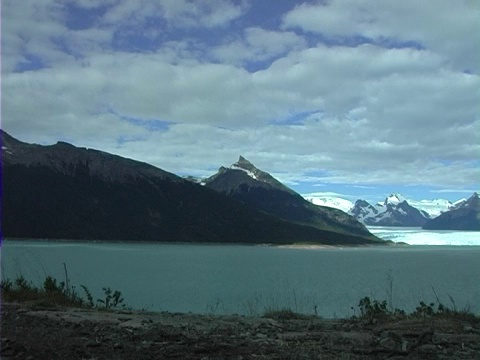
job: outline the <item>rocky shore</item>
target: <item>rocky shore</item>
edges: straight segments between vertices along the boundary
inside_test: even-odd
[[[132,311],[102,311],[95,309],[65,308],[44,308],[12,303],[4,303],[1,310],[1,359],[86,359],[90,360],[115,359],[301,359],[480,359],[480,319],[471,317],[462,317],[386,320],[321,319],[316,317],[305,317],[285,312],[274,313],[271,317],[251,317],[138,312]]]

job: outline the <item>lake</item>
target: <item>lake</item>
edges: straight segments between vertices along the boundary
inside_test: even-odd
[[[413,310],[421,300],[435,302],[435,292],[445,305],[451,306],[453,298],[458,309],[468,307],[480,313],[480,246],[404,246],[365,248],[303,249],[260,246],[132,243],[33,241],[4,240],[1,249],[1,265],[2,279],[23,276],[37,285],[41,285],[47,274],[64,281],[63,262],[67,265],[70,280],[82,294],[81,284],[87,285],[95,299],[103,297],[102,286],[121,291],[126,303],[136,309],[157,311],[257,315],[267,310],[287,307],[302,313],[316,313],[327,318],[350,316],[358,312],[357,303],[364,296],[381,300],[391,299],[395,307]]]

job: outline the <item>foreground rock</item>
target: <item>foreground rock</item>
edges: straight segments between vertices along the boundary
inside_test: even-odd
[[[480,359],[480,319],[434,319],[375,322],[352,320],[324,320],[314,317],[295,317],[255,318],[236,316],[216,316],[185,314],[127,312],[105,312],[94,310],[55,308],[51,309],[33,308],[15,304],[4,304],[2,310],[1,359],[139,359],[183,358],[196,359],[247,359],[252,358],[275,359],[467,359]]]

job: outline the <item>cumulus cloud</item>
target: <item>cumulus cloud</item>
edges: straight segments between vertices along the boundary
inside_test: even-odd
[[[170,27],[175,28],[195,28],[202,27],[211,28],[225,25],[242,15],[247,8],[246,3],[235,4],[231,1],[227,0],[165,0],[155,1],[145,0],[135,1],[121,0],[107,10],[103,16],[102,21],[110,24],[122,24],[129,23],[140,24],[151,18],[158,18],[167,22]]]
[[[63,52],[55,41],[57,35],[69,30],[66,27],[62,22],[64,18],[63,9],[60,4],[50,1],[40,2],[33,0],[27,0],[20,2],[13,0],[2,1],[2,70],[7,72],[12,71],[19,67],[42,66],[48,66],[56,62],[69,60],[72,56]],[[39,64],[31,64],[34,62]]]
[[[293,32],[286,32],[270,31],[255,27],[245,29],[243,38],[217,47],[211,52],[214,58],[224,62],[239,65],[249,62],[272,60],[281,55],[285,55],[291,51],[298,50],[306,47],[306,40],[299,36]]]
[[[420,2],[413,0],[399,2],[394,0],[380,1],[373,3],[368,0],[337,0],[329,2],[316,4],[302,3],[284,16],[284,27],[289,28],[299,28],[305,31],[319,33],[332,37],[343,37],[362,36],[378,42],[415,43],[443,55],[461,69],[474,69],[478,72],[480,61],[480,54],[477,47],[480,42],[480,3],[469,0],[464,0],[453,3],[448,0],[441,0],[433,2]]]
[[[167,20],[171,21],[172,26],[179,26],[196,27],[203,26],[208,28],[213,27],[222,26],[241,16],[246,10],[248,6],[246,2],[242,2],[236,6],[232,1],[224,0],[202,0],[196,1],[178,0],[164,0],[162,4]]]

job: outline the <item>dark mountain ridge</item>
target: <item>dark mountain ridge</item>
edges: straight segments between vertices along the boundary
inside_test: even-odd
[[[289,244],[301,242],[323,244],[361,244],[378,243],[378,239],[371,239],[329,231],[322,231],[313,227],[292,223],[254,209],[212,190],[186,180],[148,164],[95,150],[78,147],[62,142],[49,146],[22,143],[1,130],[2,150],[2,178],[3,184],[1,222],[4,237],[94,240],[121,240],[144,241],[236,243],[256,243]]]
[[[457,230],[480,231],[480,201],[478,193],[475,192],[470,198],[462,202],[451,208],[451,210],[444,212],[437,217],[428,221],[422,227],[427,230]]]
[[[239,160],[229,168],[221,167],[216,174],[205,180],[205,186],[228,196],[254,208],[292,222],[315,227],[319,229],[360,236],[373,237],[366,228],[351,216],[337,209],[315,205],[305,199],[299,194],[287,187],[267,173],[258,169],[246,159],[240,156]]]

